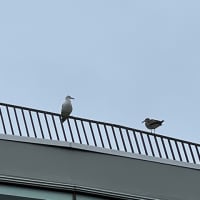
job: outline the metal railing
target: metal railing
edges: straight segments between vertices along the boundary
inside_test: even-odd
[[[200,164],[200,145],[195,143],[161,135],[156,134],[143,131],[115,124],[107,123],[71,116],[62,124],[60,120],[60,114],[24,107],[4,103],[0,103],[0,133],[3,134],[38,138],[77,143],[121,151],[168,159],[196,164]]]

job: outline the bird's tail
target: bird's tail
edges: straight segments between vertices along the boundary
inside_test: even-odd
[[[60,116],[60,119],[63,124],[64,122],[67,118],[68,117]]]

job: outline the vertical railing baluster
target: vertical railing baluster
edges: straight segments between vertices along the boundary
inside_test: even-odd
[[[30,110],[29,109],[29,114],[31,121],[32,126],[34,133],[36,139],[37,137],[37,136],[35,128],[33,121],[32,114]]]
[[[2,112],[0,107],[0,115],[3,127],[4,133],[5,134],[7,134],[5,125]]]
[[[155,154],[153,148],[153,147],[149,134],[147,134],[148,141],[151,149],[152,155],[155,156]]]
[[[171,143],[171,142],[168,138],[168,141],[171,152],[173,160],[176,160],[175,157]]]
[[[57,129],[54,117],[54,115],[51,115],[53,123],[55,129],[57,140],[60,141],[59,135]]]
[[[21,111],[24,123],[26,131],[28,137],[30,137],[28,128],[27,123],[25,117],[24,110],[22,108]]]
[[[159,146],[156,135],[154,135],[154,137],[156,145],[159,155],[160,158],[162,158],[162,156]]]
[[[39,112],[36,113],[39,125],[42,137],[44,140],[44,135],[41,122],[40,117],[38,113]]]
[[[182,146],[186,160],[188,163],[189,161],[185,147],[184,143],[182,141],[181,145],[182,143]]]
[[[74,121],[77,132],[80,144],[82,144],[82,142],[79,130],[76,119],[74,119]]]
[[[126,132],[128,139],[131,149],[132,153],[134,153],[133,145],[132,144],[130,136],[128,129],[126,129]]]
[[[12,123],[9,111],[8,106],[6,106],[6,109],[9,121],[12,133],[13,136],[14,134],[14,130],[12,124]]]
[[[139,154],[141,154],[141,152],[138,141],[134,130],[133,132],[132,130],[136,144],[138,151]]]
[[[64,140],[67,141],[67,137],[65,131],[62,120],[61,123],[61,127],[63,132]]]
[[[111,126],[114,138],[117,149],[118,151],[119,149],[118,141],[117,140],[115,131],[113,126]]]
[[[106,134],[109,146],[110,149],[112,149],[111,143],[110,140],[107,129],[106,125],[104,123],[104,127]]]
[[[180,160],[181,161],[183,161],[182,158],[178,145],[177,141],[175,141],[175,143],[177,150]]]
[[[164,141],[163,137],[161,137],[161,140],[165,154],[166,158],[168,159],[169,158],[168,155],[166,147]]]
[[[127,152],[126,144],[125,143],[123,135],[121,128],[119,128],[120,134],[122,141],[125,152]]]
[[[51,133],[49,125],[46,114],[45,112],[44,115],[47,127],[50,139],[51,141],[52,139]]]
[[[101,142],[103,149],[105,147],[104,144],[102,136],[98,122],[96,125],[97,125],[98,132],[100,137]]]
[[[193,163],[196,164],[196,161],[191,147],[191,144],[188,144],[190,150],[191,156],[192,154]]]
[[[69,128],[70,133],[71,137],[73,143],[74,141],[74,139],[71,126],[70,123],[69,118],[67,118],[67,121]]]
[[[96,140],[94,134],[94,133],[91,122],[89,122],[89,124],[92,135],[95,147],[96,146],[97,146]]]
[[[145,143],[143,135],[143,133],[140,133],[140,134],[142,141],[143,146],[145,151],[145,154],[148,155],[148,153]]]
[[[14,112],[17,124],[20,136],[22,136],[22,134],[19,122],[16,110],[15,106],[13,109],[14,109]]]
[[[198,148],[197,144],[196,146],[195,144],[195,148],[200,162],[200,154]]]
[[[84,125],[83,121],[81,119],[81,123],[84,134],[86,141],[87,145],[89,145],[89,143],[88,139]]]

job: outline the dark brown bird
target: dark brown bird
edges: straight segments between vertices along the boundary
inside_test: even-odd
[[[146,128],[150,129],[152,133],[152,131],[153,129],[155,134],[155,129],[162,125],[162,123],[165,121],[163,120],[160,121],[160,120],[146,118],[143,122],[142,120],[142,123],[145,123]]]

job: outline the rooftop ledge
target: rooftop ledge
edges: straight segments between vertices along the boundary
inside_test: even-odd
[[[0,103],[0,140],[7,140],[12,141],[54,146],[65,148],[70,148],[107,154],[145,160],[147,161],[156,162],[179,166],[192,168],[196,169],[200,169],[200,145],[195,143],[144,131],[115,124],[108,123],[87,119],[71,116],[62,124],[60,120],[60,114],[14,105],[4,103]]]
[[[146,161],[151,162],[156,162],[156,163],[172,165],[181,167],[185,167],[193,169],[200,169],[200,165],[198,164],[183,162],[178,161],[169,159],[165,159],[157,157],[143,155],[141,154],[135,154],[130,152],[118,151],[111,149],[109,149],[87,145],[77,143],[62,141],[51,140],[38,138],[34,138],[22,136],[4,135],[0,135],[0,140],[5,140],[14,142],[27,143],[40,145],[53,146],[51,147],[65,148],[77,150],[82,151],[88,151],[96,153],[106,154],[116,156],[130,158]]]

